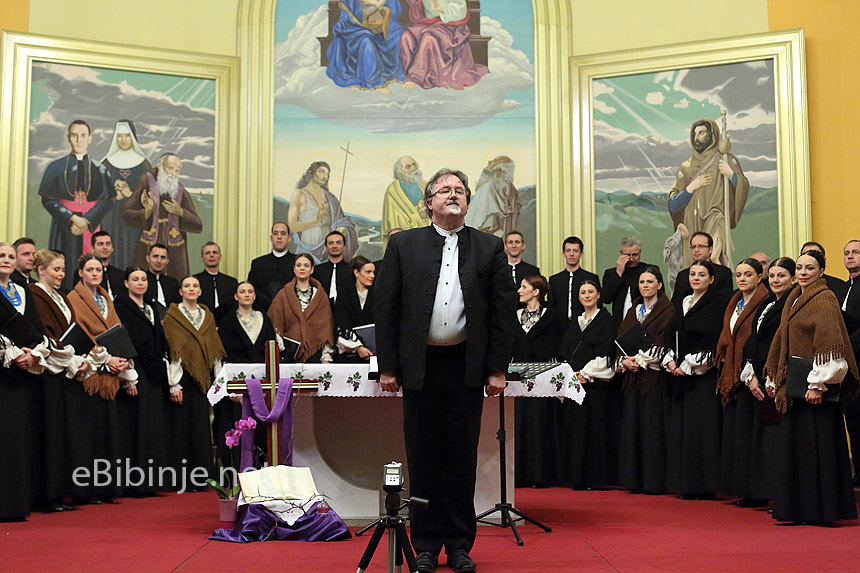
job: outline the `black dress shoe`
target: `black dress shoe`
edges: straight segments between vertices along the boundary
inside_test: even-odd
[[[455,551],[447,556],[447,564],[452,568],[455,573],[470,573],[475,572],[477,567],[475,562],[470,558],[468,552],[463,549]]]
[[[438,562],[438,558],[429,552],[421,552],[416,557],[417,566],[420,573],[431,573],[437,570]]]
[[[48,513],[62,512],[67,511],[71,511],[75,509],[73,506],[68,505],[61,502],[51,502],[44,507],[43,512]]]

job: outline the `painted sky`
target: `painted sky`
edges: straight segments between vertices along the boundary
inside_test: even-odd
[[[69,145],[66,139],[67,127],[74,119],[83,118],[93,128],[93,139],[88,151],[99,162],[108,150],[116,120],[131,119],[136,123],[139,144],[154,165],[162,153],[170,151],[182,157],[182,182],[190,192],[212,194],[214,182],[214,120],[215,84],[213,80],[36,62],[32,68],[33,85],[30,110],[28,182],[38,184],[48,163],[69,153]]]

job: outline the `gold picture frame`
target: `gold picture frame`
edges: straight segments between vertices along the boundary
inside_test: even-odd
[[[0,54],[0,189],[6,208],[0,216],[0,236],[7,240],[23,235],[26,229],[29,170],[32,72],[34,64],[56,64],[108,70],[112,73],[153,74],[214,81],[214,113],[212,117],[214,133],[212,164],[213,212],[212,237],[228,252],[234,252],[243,239],[231,230],[236,224],[230,219],[243,199],[238,184],[239,128],[239,59],[233,57],[75,40],[3,31],[0,41],[3,50]],[[226,272],[236,273],[240,267],[238,258],[228,256],[222,269]],[[189,253],[193,260],[197,260],[194,253]]]
[[[602,89],[598,82],[642,74],[659,74],[734,64],[763,62],[772,67],[773,100],[776,165],[775,184],[778,195],[778,247],[780,255],[798,253],[801,245],[809,238],[811,215],[805,67],[805,46],[803,29],[791,30],[659,47],[576,57],[570,59],[570,73],[572,85],[573,165],[573,223],[587,243],[598,247],[586,249],[585,266],[598,270],[597,249],[613,253],[612,264],[605,264],[609,257],[603,256],[602,268],[614,265],[618,246],[617,240],[611,245],[598,244],[595,200],[596,182],[595,113],[596,100],[595,86]],[[643,260],[658,264],[655,255],[648,259],[643,255]],[[662,176],[674,178],[674,173],[663,171]],[[681,131],[676,139],[683,140],[687,135]],[[663,248],[662,243],[650,247]]]

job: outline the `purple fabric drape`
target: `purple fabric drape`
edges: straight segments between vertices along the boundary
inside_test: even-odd
[[[243,400],[242,411],[243,418],[250,416],[261,422],[270,423],[278,422],[279,459],[283,465],[292,465],[292,427],[293,407],[292,392],[293,378],[279,379],[278,391],[271,412],[267,406],[260,380],[254,379],[245,379],[249,399]],[[241,441],[242,450],[240,468],[240,472],[250,467],[254,468],[254,456],[255,444],[254,435],[256,430],[243,430]],[[269,465],[278,465],[278,460],[269,460]]]
[[[349,539],[351,535],[342,519],[332,510],[322,514],[316,510],[319,502],[315,502],[305,514],[298,518],[292,526],[281,520],[272,512],[260,504],[249,504],[240,507],[237,523],[233,529],[218,528],[209,539],[214,540],[241,543],[272,540],[317,541],[332,541]]]

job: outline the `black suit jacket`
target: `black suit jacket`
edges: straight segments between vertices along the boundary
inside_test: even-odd
[[[723,296],[727,299],[730,298],[734,290],[732,271],[729,267],[717,264],[714,264],[715,270],[714,283],[710,286],[708,290],[715,290],[719,295]],[[689,280],[690,267],[681,270],[677,276],[672,298],[672,302],[677,305],[687,296],[693,293]]]
[[[355,290],[355,277],[353,273],[351,264],[343,261],[336,264],[326,261],[314,267],[313,277],[319,281],[325,290],[333,306],[334,302],[331,299],[331,288],[332,276],[336,268],[336,282],[338,297],[343,293],[348,293],[350,289]]]
[[[273,299],[285,284],[294,278],[294,270],[295,254],[288,252],[281,257],[277,257],[271,253],[255,258],[252,262],[247,281],[255,287],[256,302],[265,312],[269,307]]]
[[[208,271],[204,270],[194,275],[199,281],[201,289],[201,293],[198,302],[202,303],[213,312],[216,323],[219,323],[229,309],[234,308],[236,304],[234,296],[239,283],[237,279],[229,275],[220,272],[215,275],[210,274]],[[215,297],[216,289],[218,296],[218,306],[215,305]]]
[[[629,291],[632,301],[639,297],[638,282],[639,277],[645,269],[651,265],[642,261],[636,267],[626,268],[622,276],[618,277],[615,266],[605,270],[603,275],[601,295],[601,304],[611,304],[613,317],[619,325],[624,319],[624,304]]]
[[[159,320],[163,320],[167,310],[171,303],[178,303],[182,300],[179,294],[179,281],[163,273],[158,277],[147,269],[148,287],[145,296],[146,300],[151,302],[153,307],[159,315]],[[166,304],[162,305],[158,300],[158,295],[157,284],[160,280]]]
[[[600,284],[600,280],[597,275],[579,267],[574,273],[574,290],[570,293],[569,285],[570,273],[566,269],[559,272],[549,278],[549,295],[547,301],[548,306],[554,309],[557,316],[566,330],[571,320],[568,316],[568,304],[571,303],[572,317],[578,317],[584,310],[578,298],[578,287],[584,281],[590,279]]]
[[[512,278],[515,290],[519,288],[522,280],[527,277],[535,275],[540,275],[540,268],[522,260],[512,267],[514,267],[515,278]],[[510,267],[512,266],[508,263],[508,273],[511,277]]]
[[[823,277],[827,285],[830,289],[837,293],[843,288],[846,283],[842,279],[826,274],[825,273]]]
[[[29,284],[34,284],[38,281],[30,276],[26,276],[16,269],[14,269],[10,276],[11,281],[20,286],[26,287]]]
[[[402,231],[389,238],[384,260],[385,271],[374,286],[374,299],[379,367],[381,371],[397,371],[404,389],[422,390],[426,368],[426,345],[440,270],[444,238],[431,226]],[[510,359],[515,323],[515,296],[503,244],[499,238],[465,226],[459,233],[459,275],[464,301],[466,320],[466,360],[465,385],[475,387],[482,387],[491,370],[506,371]]]

